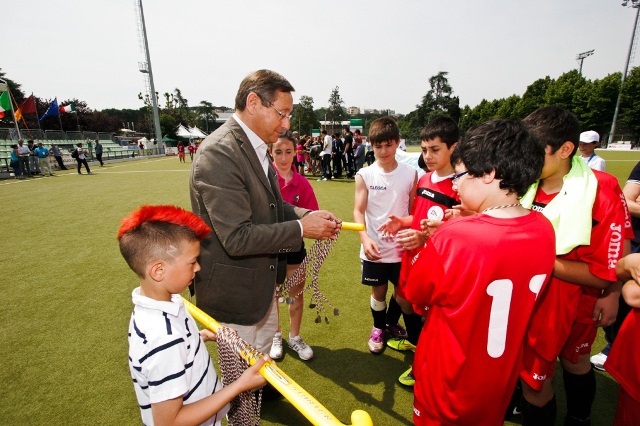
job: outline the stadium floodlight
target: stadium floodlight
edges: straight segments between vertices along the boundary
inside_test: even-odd
[[[583,62],[585,58],[590,56],[594,54],[594,50],[589,50],[591,51],[588,51],[577,54],[576,59],[578,62],[579,60],[580,66],[579,70],[580,76],[582,73],[582,68]]]

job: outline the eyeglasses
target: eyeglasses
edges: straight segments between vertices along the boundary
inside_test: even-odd
[[[469,171],[465,171],[458,174],[456,174],[450,177],[450,181],[451,180],[453,184],[456,184],[459,179],[460,178],[469,173],[467,172]]]
[[[271,102],[269,102],[269,106],[275,110],[279,116],[281,120],[284,119],[286,119],[291,120],[292,116],[292,114],[287,115],[282,112],[276,108],[275,108]]]

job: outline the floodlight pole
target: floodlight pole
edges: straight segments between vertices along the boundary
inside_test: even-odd
[[[640,12],[640,0],[632,0],[632,4],[631,7],[636,8],[636,15],[632,34],[628,52],[624,69],[622,75],[620,88],[617,99],[613,118],[610,132],[608,140],[608,146],[613,143],[613,139],[615,134],[617,121],[621,99],[622,90],[625,82],[629,64],[633,49],[634,42],[638,23],[638,19]],[[622,6],[626,6],[626,1]]]
[[[142,27],[143,42],[147,65],[148,77],[151,91],[150,96],[152,104],[154,120],[154,124],[156,137],[155,143],[160,147],[162,140],[162,136],[159,118],[159,114],[155,89],[148,45],[147,35],[142,3],[142,0],[138,0],[139,11]]]

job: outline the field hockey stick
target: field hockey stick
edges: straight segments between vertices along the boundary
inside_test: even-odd
[[[345,426],[333,414],[279,368],[273,362],[269,361],[262,366],[260,370],[261,375],[283,395],[302,414],[315,426]],[[208,329],[217,332],[222,326],[207,314],[187,300],[183,298],[185,306],[193,317]],[[353,426],[374,426],[368,413],[362,410],[356,410],[350,415]],[[255,364],[258,359],[264,356],[250,345],[237,354],[251,365]]]
[[[348,222],[342,222],[341,230],[346,230],[361,231],[365,230],[365,225],[360,223]]]

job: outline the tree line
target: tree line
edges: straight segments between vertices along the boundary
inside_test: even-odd
[[[506,98],[491,100],[484,99],[474,107],[467,105],[461,108],[459,100],[448,80],[446,70],[428,78],[428,90],[414,110],[405,115],[396,115],[403,137],[418,140],[421,129],[435,116],[448,115],[458,122],[463,132],[473,126],[495,118],[523,118],[540,106],[555,105],[571,110],[578,118],[583,129],[595,130],[604,136],[610,131],[615,106],[621,83],[621,72],[613,73],[601,79],[588,80],[576,70],[571,70],[554,79],[548,76],[534,81],[522,95],[515,94]],[[59,106],[75,102],[77,114],[63,114],[60,118],[64,130],[89,130],[101,132],[116,132],[123,127],[134,127],[137,132],[150,133],[153,128],[150,97],[141,93],[137,95],[143,104],[139,109],[104,109],[100,111],[91,109],[84,101],[74,98],[58,101]],[[193,127],[197,126],[208,133],[218,127],[216,111],[229,109],[223,106],[216,107],[211,102],[204,100],[192,107],[177,87],[173,92],[155,93],[160,112],[160,123],[163,135],[175,138],[175,131],[180,123]],[[363,118],[365,135],[371,121],[386,113],[348,115],[337,85],[332,91],[327,102],[328,106],[314,109],[314,98],[303,94],[293,112],[290,128],[304,134],[311,134],[312,129],[320,129],[320,121],[340,122],[352,118]],[[629,72],[622,89],[618,121],[618,135],[625,135],[625,139],[635,139],[640,133],[640,67],[635,67]],[[38,117],[43,115],[53,99],[44,99],[34,96],[38,115],[25,115],[20,127],[38,128]],[[19,83],[6,77],[0,68],[0,78],[6,80],[18,106],[28,97]],[[44,130],[60,130],[60,121],[55,117],[47,117],[39,125]],[[8,113],[0,122],[1,127],[12,127],[12,118]]]

